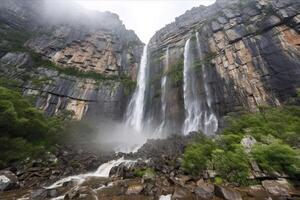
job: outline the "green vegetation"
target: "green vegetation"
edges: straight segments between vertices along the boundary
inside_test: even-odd
[[[0,51],[8,52],[12,51],[16,52],[20,51],[24,51],[27,49],[23,47],[24,43],[32,37],[32,34],[22,30],[18,29],[13,29],[7,25],[3,24],[2,23],[0,30],[0,37],[3,43],[4,44],[0,45]]]
[[[262,112],[254,113],[245,113],[241,115],[229,117],[227,120],[228,127],[226,127],[222,134],[214,138],[206,138],[203,136],[193,144],[190,145],[186,148],[183,159],[183,167],[187,173],[195,175],[201,174],[204,170],[208,169],[215,170],[219,178],[225,181],[242,185],[248,185],[254,182],[249,180],[250,170],[250,161],[256,161],[262,170],[270,175],[274,175],[276,172],[288,174],[291,178],[298,179],[300,176],[300,152],[299,148],[300,142],[300,108],[296,106],[286,106],[279,108],[260,108]],[[249,135],[255,138],[257,142],[253,147],[250,153],[246,154],[240,143],[241,139],[247,135]]]
[[[203,65],[207,66],[212,67],[214,66],[212,62],[212,60],[218,55],[215,53],[211,53],[213,52],[206,54],[203,59],[195,61],[193,64],[193,68],[197,71],[200,71],[202,69]]]
[[[179,87],[181,84],[182,86],[183,78],[183,71],[184,63],[184,59],[181,57],[176,63],[170,66],[170,69],[167,73],[167,74],[170,78],[171,81],[173,85]]]
[[[208,138],[202,137],[195,143],[187,147],[184,154],[183,167],[190,173],[194,175],[198,175],[200,170],[201,171],[202,171],[206,169],[209,161],[212,159],[212,153],[215,148],[216,148],[214,142]]]
[[[1,145],[0,148],[1,153],[0,158],[0,167],[2,168],[15,161],[19,161],[29,156],[34,157],[43,153],[57,140],[59,136],[58,133],[62,130],[61,121],[57,118],[46,118],[43,113],[34,108],[32,105],[17,92],[0,86],[0,133],[1,131],[0,140]]]
[[[300,158],[299,160],[300,151],[292,148],[288,145],[283,143],[280,141],[274,141],[273,143],[269,144],[258,144],[254,147],[252,155],[262,169],[271,173],[276,173],[276,172],[288,174],[289,176],[294,177],[299,176],[300,172]]]
[[[151,168],[137,168],[139,169],[135,169],[134,172],[135,176],[140,177],[146,177],[144,176],[149,177],[154,177],[155,175],[155,171]]]

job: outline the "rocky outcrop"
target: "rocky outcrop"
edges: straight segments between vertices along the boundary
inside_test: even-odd
[[[259,106],[273,105],[277,106],[286,101],[291,97],[296,95],[296,91],[299,86],[300,58],[299,12],[300,4],[295,0],[281,0],[277,1],[253,0],[218,0],[215,4],[207,7],[202,6],[194,8],[188,11],[173,22],[157,32],[152,38],[149,44],[150,64],[150,87],[148,97],[147,116],[160,122],[161,107],[160,94],[161,89],[160,81],[165,69],[165,51],[169,50],[169,73],[170,85],[168,91],[166,115],[169,121],[169,126],[176,130],[180,127],[183,121],[184,111],[182,92],[182,77],[178,76],[182,73],[184,44],[186,40],[191,39],[194,68],[200,69],[204,66],[209,88],[212,92],[212,107],[214,111],[220,118],[230,112],[237,112],[243,110],[257,111]],[[204,70],[196,70],[201,78]],[[204,85],[200,77],[196,85]]]
[[[35,106],[43,110],[49,117],[58,114],[64,115],[72,114],[74,119],[81,119],[85,116],[105,120],[122,120],[124,110],[134,85],[143,45],[134,32],[126,29],[117,15],[112,13],[106,12],[87,11],[69,2],[56,2],[60,5],[56,5],[51,1],[46,0],[38,1],[5,1],[0,4],[0,32],[1,36],[0,51],[0,62],[1,78],[13,80],[13,85],[22,89],[24,95],[30,95],[34,97]]]
[[[18,178],[13,173],[9,171],[5,171],[3,170],[1,171],[0,172],[0,191],[2,191],[14,189],[18,188],[19,186]]]

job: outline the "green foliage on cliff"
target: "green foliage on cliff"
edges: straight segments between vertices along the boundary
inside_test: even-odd
[[[247,156],[241,147],[236,147],[235,149],[231,151],[227,151],[222,149],[217,149],[213,151],[212,156],[211,164],[213,169],[217,172],[219,176],[230,182],[239,183],[237,184],[243,185],[247,185],[248,183],[247,177],[248,177],[250,173],[250,169]]]
[[[283,173],[287,174],[292,177],[296,177],[300,175],[300,158],[299,160],[300,151],[292,148],[288,145],[283,143],[280,141],[274,141],[274,142],[270,144],[266,144],[262,143],[255,145],[252,154],[254,158],[262,169],[268,172],[273,173],[280,172],[278,173]]]
[[[0,158],[0,168],[10,163],[21,159],[25,159],[29,155],[33,156],[45,151],[49,145],[55,141],[58,137],[57,133],[61,130],[61,124],[59,119],[55,118],[46,118],[41,112],[36,109],[25,99],[17,92],[0,86],[0,144],[1,142],[0,149],[1,153]]]
[[[212,67],[214,66],[212,62],[212,58],[213,60],[217,55],[216,53],[212,53],[212,52],[207,54],[202,58],[204,59],[194,61],[193,64],[193,68],[197,71],[201,71],[201,70],[203,66],[204,65],[208,67]]]
[[[154,177],[155,175],[155,171],[151,168],[138,168],[134,170],[134,172],[135,176],[140,177]]]
[[[295,106],[287,106],[279,108],[260,108],[261,112],[253,113],[247,113],[240,115],[230,117],[226,120],[228,125],[225,129],[222,134],[212,138],[208,138],[200,140],[188,146],[185,150],[183,158],[183,167],[188,173],[195,174],[201,174],[206,169],[215,170],[218,176],[229,182],[241,185],[247,185],[253,183],[249,179],[250,171],[251,167],[250,162],[255,161],[263,172],[267,173],[272,176],[276,173],[287,174],[292,178],[298,179],[300,176],[300,152],[299,148],[300,144],[300,108]],[[252,148],[250,153],[246,153],[240,143],[246,135],[254,137],[258,142]],[[208,144],[210,148],[206,148]]]
[[[26,50],[23,45],[31,37],[31,33],[27,32],[23,30],[12,28],[9,26],[5,24],[1,24],[0,31],[0,36],[2,43],[1,41],[0,47],[0,51],[8,52],[13,51],[22,51]]]
[[[170,66],[170,70],[165,74],[169,76],[171,81],[173,85],[179,87],[181,84],[182,86],[183,78],[183,73],[184,63],[184,59],[182,58],[180,58],[176,63]]]
[[[212,153],[213,151],[216,147],[213,141],[207,138],[204,137],[200,139],[195,143],[187,147],[184,154],[183,165],[184,169],[190,173],[194,175],[198,175],[200,171],[202,171],[206,169],[209,161],[212,159]]]

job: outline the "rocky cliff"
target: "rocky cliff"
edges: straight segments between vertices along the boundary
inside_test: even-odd
[[[183,58],[185,42],[190,38],[192,52],[193,66],[199,78],[194,84],[203,89],[205,79],[211,91],[212,100],[211,104],[214,111],[220,118],[228,113],[246,110],[256,111],[261,106],[273,105],[278,106],[296,94],[297,89],[300,85],[300,2],[296,0],[218,0],[215,4],[207,7],[201,6],[188,11],[173,22],[157,32],[152,38],[149,44],[150,85],[148,97],[148,103],[146,117],[160,120],[161,106],[161,79],[163,75],[167,74],[169,81],[167,92],[166,113],[169,125],[174,131],[179,129],[184,121],[183,84]],[[168,51],[168,61],[166,65],[166,51]]]
[[[73,113],[75,119],[80,119],[84,116],[94,116],[112,119],[122,119],[127,100],[135,86],[136,72],[140,60],[143,44],[133,31],[126,29],[122,22],[116,14],[105,12],[87,11],[69,2],[49,1],[6,0],[1,2],[0,9],[0,33],[1,37],[0,48],[0,61],[1,79],[10,80],[10,84],[21,88],[24,94],[35,96],[34,101],[37,107],[43,110],[50,116],[61,113]]]

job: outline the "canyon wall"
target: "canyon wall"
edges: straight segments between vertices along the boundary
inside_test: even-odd
[[[191,9],[167,26],[156,32],[149,44],[149,54],[150,76],[146,114],[146,119],[153,119],[155,124],[159,124],[161,120],[161,79],[165,75],[170,78],[167,91],[166,108],[167,123],[173,133],[181,129],[185,116],[183,93],[183,62],[184,48],[186,41],[190,39],[191,58],[195,72],[199,78],[193,83],[202,91],[206,83],[210,89],[212,98],[211,107],[222,122],[222,117],[232,112],[238,112],[246,110],[257,111],[260,106],[279,106],[291,97],[295,96],[300,85],[300,2],[296,0],[219,0],[214,4],[208,7],[202,6]],[[168,66],[166,66],[166,51],[169,51]]]
[[[74,118],[81,119],[85,116],[92,116],[105,119],[122,119],[127,102],[135,86],[136,75],[142,51],[144,45],[133,31],[127,30],[117,15],[109,12],[101,12],[86,10],[68,1],[53,1],[3,0],[0,6],[0,32],[1,36],[0,51],[0,63],[1,79],[13,80],[13,85],[21,89],[24,94],[33,96],[35,105],[49,115],[72,113]]]

